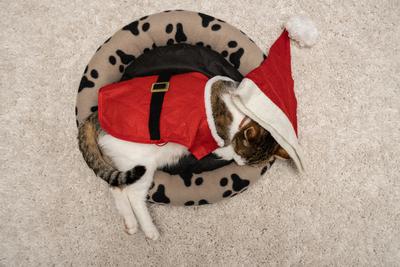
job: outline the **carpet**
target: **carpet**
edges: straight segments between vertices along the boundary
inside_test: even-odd
[[[70,265],[77,266],[99,265],[144,266],[358,266],[400,266],[400,260],[400,94],[399,3],[395,1],[251,1],[245,0],[217,1],[66,1],[35,0],[31,1],[1,1],[0,106],[0,266]],[[204,12],[222,19],[243,30],[262,48],[267,49],[281,32],[280,25],[292,14],[306,13],[314,20],[321,33],[319,43],[311,49],[292,48],[293,73],[298,100],[299,138],[307,160],[307,173],[299,176],[290,163],[277,162],[264,178],[244,193],[232,199],[214,205],[195,207],[175,207],[152,205],[150,209],[161,234],[160,241],[147,241],[141,231],[132,237],[125,234],[121,218],[117,213],[106,185],[87,167],[77,147],[74,107],[78,84],[85,66],[99,45],[119,28],[137,18],[167,9],[184,9]]]

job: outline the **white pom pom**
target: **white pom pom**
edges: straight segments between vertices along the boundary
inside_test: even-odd
[[[284,26],[289,33],[289,37],[297,42],[302,47],[304,46],[309,47],[313,46],[317,41],[319,35],[318,31],[316,27],[311,19],[305,16],[294,16],[289,19]]]

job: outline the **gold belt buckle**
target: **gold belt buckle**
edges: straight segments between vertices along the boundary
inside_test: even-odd
[[[169,82],[155,82],[157,83],[153,83],[151,88],[151,92],[154,93],[160,92],[164,92],[168,91],[169,87]]]

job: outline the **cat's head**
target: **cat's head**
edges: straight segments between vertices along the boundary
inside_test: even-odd
[[[272,157],[277,157],[283,159],[289,159],[289,155],[276,141],[268,131],[263,128],[257,123],[251,120],[251,121],[239,129],[239,130],[233,137],[231,141],[234,150],[241,158],[245,165],[262,165],[270,161]]]
[[[220,80],[213,83],[212,88],[211,97],[212,109],[218,135],[225,140],[225,144],[231,144],[234,150],[236,155],[233,155],[235,162],[240,165],[263,165],[269,162],[274,156],[282,159],[289,159],[289,155],[275,140],[271,134],[257,123],[246,116],[240,124],[237,131],[236,124],[232,121],[244,115],[232,102],[230,98],[238,86],[238,82]],[[227,130],[235,124],[235,130],[231,131]]]

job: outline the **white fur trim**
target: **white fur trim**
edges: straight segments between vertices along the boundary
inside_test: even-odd
[[[205,86],[204,98],[207,121],[212,135],[219,147],[223,147],[225,143],[223,139],[219,136],[217,132],[215,123],[212,112],[211,99],[211,92],[212,84],[217,81],[219,80],[230,81],[234,82],[233,80],[227,77],[223,76],[216,76],[207,81],[207,82]]]
[[[293,16],[284,25],[289,34],[289,37],[297,42],[302,47],[304,46],[309,47],[313,46],[317,41],[319,34],[317,29],[315,25],[311,19],[305,16]]]
[[[274,138],[286,151],[293,160],[300,171],[304,171],[304,164],[301,149],[299,145],[295,131],[291,123],[283,111],[270,100],[258,87],[252,80],[245,78],[242,81],[232,97],[232,100],[239,110],[255,121],[271,133]]]

